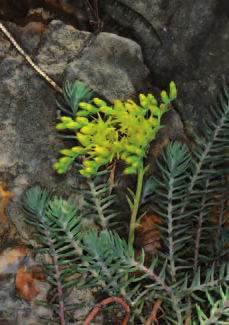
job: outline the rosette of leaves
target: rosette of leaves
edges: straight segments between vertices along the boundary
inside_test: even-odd
[[[56,102],[57,106],[65,113],[69,116],[75,119],[79,107],[79,103],[85,101],[90,102],[90,100],[93,94],[93,91],[88,88],[85,84],[79,81],[76,81],[73,83],[68,82],[64,83],[63,92],[63,94],[65,101],[68,105],[70,109],[63,107],[57,100]]]

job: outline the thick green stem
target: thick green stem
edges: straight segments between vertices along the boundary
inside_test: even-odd
[[[138,176],[136,194],[134,200],[134,202],[131,213],[130,228],[129,232],[128,247],[128,252],[129,256],[131,255],[131,251],[133,246],[134,241],[134,237],[136,220],[138,209],[140,199],[141,195],[143,180],[144,173],[145,171],[143,167],[143,162],[140,168],[139,166],[138,172]]]

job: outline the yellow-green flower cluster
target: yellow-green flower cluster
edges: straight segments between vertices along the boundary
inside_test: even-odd
[[[84,156],[83,163],[84,168],[79,172],[85,176],[95,175],[100,167],[110,162],[115,158],[124,160],[128,165],[124,172],[128,174],[136,173],[141,166],[150,142],[155,138],[156,133],[161,127],[160,122],[162,114],[168,110],[168,106],[172,100],[176,98],[177,91],[174,82],[171,82],[169,97],[165,91],[161,92],[162,104],[158,107],[157,101],[154,96],[150,94],[147,96],[140,94],[140,106],[131,100],[127,100],[125,104],[118,100],[114,101],[114,108],[110,107],[102,100],[95,98],[93,101],[96,106],[86,103],[79,103],[81,109],[77,113],[75,121],[68,117],[61,117],[61,122],[57,126],[58,130],[68,129],[76,131],[76,137],[81,144],[69,150],[63,150],[60,152],[66,156],[60,159],[54,166],[59,173],[64,173],[77,156]],[[89,119],[92,114],[93,118]]]

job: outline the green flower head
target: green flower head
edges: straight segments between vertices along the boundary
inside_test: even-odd
[[[108,106],[106,102],[98,98],[94,98],[93,103],[97,106],[87,103],[79,103],[79,108],[77,112],[75,121],[67,117],[61,117],[62,123],[57,125],[57,129],[62,130],[67,128],[71,130],[78,130],[76,137],[80,145],[74,147],[70,150],[62,150],[61,153],[68,157],[61,158],[54,166],[61,173],[66,172],[67,168],[76,157],[84,155],[83,165],[84,169],[79,170],[81,174],[88,177],[97,173],[99,168],[115,159],[122,159],[126,162],[127,166],[124,172],[127,174],[136,173],[142,164],[150,143],[155,137],[157,132],[162,126],[160,125],[161,117],[169,108],[170,102],[176,98],[177,92],[175,82],[170,82],[170,95],[163,91],[161,92],[162,103],[159,107],[157,101],[152,94],[145,95],[139,94],[140,106],[130,99],[124,104],[119,100],[115,100],[113,108]]]

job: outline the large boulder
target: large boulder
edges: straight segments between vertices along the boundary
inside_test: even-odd
[[[228,19],[229,11],[228,1],[202,0],[187,1],[171,0],[154,1],[150,0],[107,0],[101,2],[100,14],[104,23],[104,30],[131,38],[141,45],[144,61],[150,72],[149,79],[152,85],[161,89],[166,88],[171,79],[175,81],[178,87],[178,100],[175,106],[186,125],[193,127],[201,127],[203,118],[206,114],[210,105],[215,101],[217,89],[225,78],[228,83],[227,77],[229,69],[228,53],[229,23]]]

